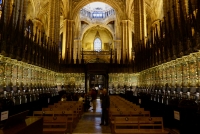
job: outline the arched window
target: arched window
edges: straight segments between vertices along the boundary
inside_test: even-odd
[[[102,43],[100,39],[101,38],[96,38],[94,41],[94,51],[101,51],[102,47]]]

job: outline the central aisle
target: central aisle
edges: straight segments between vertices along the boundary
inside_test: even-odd
[[[95,100],[97,101],[96,111],[91,110],[93,109],[92,107],[87,111],[89,112],[85,112],[82,116],[77,125],[74,131],[73,130],[73,134],[108,134],[112,133],[110,131],[110,127],[108,126],[100,126],[101,120],[101,112],[100,99]]]

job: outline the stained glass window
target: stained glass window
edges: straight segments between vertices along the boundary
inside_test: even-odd
[[[94,51],[101,51],[102,46],[102,42],[101,42],[100,38],[96,38],[94,41]]]

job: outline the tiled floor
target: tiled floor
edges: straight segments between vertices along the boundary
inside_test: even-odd
[[[82,116],[82,117],[79,121],[74,131],[73,130],[73,134],[110,134],[110,127],[108,126],[101,126],[99,125],[101,121],[101,112],[100,101],[98,98],[97,101],[96,111],[90,110],[93,108],[91,107],[88,112],[85,112]]]

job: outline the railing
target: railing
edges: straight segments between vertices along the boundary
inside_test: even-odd
[[[111,16],[115,15],[115,10],[113,9],[111,9],[107,11],[94,11],[92,12],[87,10],[83,8],[82,8],[80,12],[80,16],[81,15],[90,19],[105,19]]]
[[[83,51],[83,55],[111,55],[111,51]],[[114,52],[112,52],[112,55],[114,55]]]

